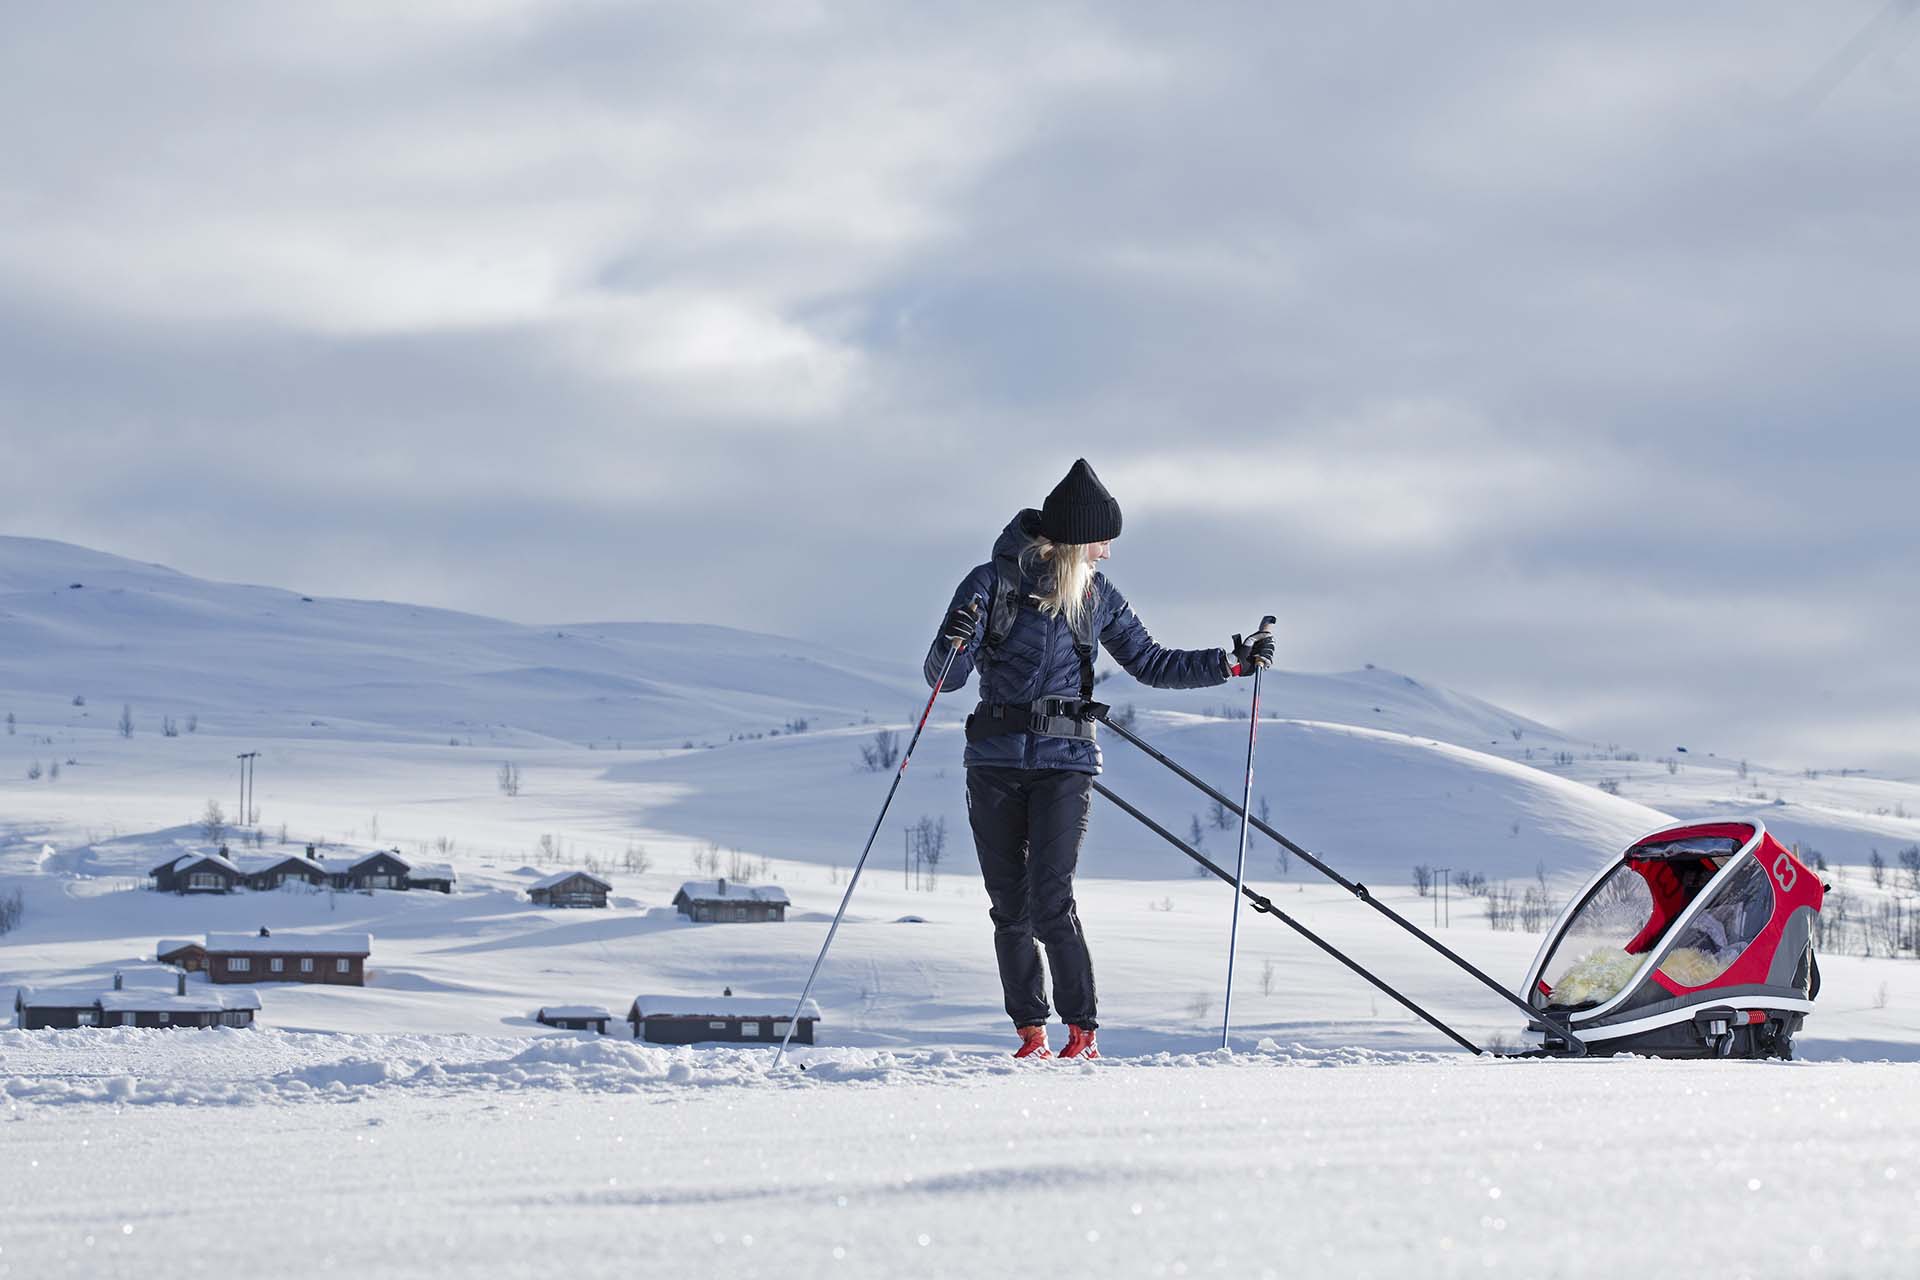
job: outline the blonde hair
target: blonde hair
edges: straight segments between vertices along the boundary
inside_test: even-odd
[[[1080,635],[1089,615],[1095,570],[1084,545],[1059,543],[1037,534],[1021,555],[1023,566],[1040,582],[1041,590],[1032,597],[1042,613],[1051,617],[1060,616],[1065,618],[1071,631]]]

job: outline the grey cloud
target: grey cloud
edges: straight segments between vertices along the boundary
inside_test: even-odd
[[[454,605],[528,620],[636,617],[716,620],[910,655],[1001,523],[1084,453],[1114,479],[1130,515],[1113,571],[1163,639],[1215,644],[1269,607],[1284,614],[1289,664],[1340,667],[1379,660],[1608,738],[1715,740],[1796,763],[1920,766],[1899,725],[1920,708],[1906,656],[1914,626],[1915,213],[1920,51],[1898,23],[1823,97],[1807,91],[1880,5],[1629,4],[1579,15],[1545,8],[1039,6],[999,15],[893,5],[716,9],[499,4],[464,17],[429,7],[305,6],[296,14],[125,6],[98,23],[57,8],[22,18],[0,61],[0,429],[11,465],[8,531],[66,538],[207,574]]]

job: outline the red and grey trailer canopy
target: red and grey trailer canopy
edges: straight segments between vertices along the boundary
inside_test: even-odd
[[[1662,829],[1637,840],[1599,872],[1574,899],[1548,934],[1527,976],[1525,989],[1532,1007],[1555,1014],[1590,1048],[1618,1052],[1701,1052],[1738,1025],[1767,1029],[1747,1035],[1747,1042],[1781,1049],[1811,1007],[1816,986],[1811,931],[1823,901],[1824,887],[1815,874],[1757,821],[1682,824]]]

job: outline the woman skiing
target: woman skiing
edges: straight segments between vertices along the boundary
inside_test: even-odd
[[[1092,716],[1094,646],[1099,644],[1139,682],[1161,688],[1208,688],[1272,663],[1272,636],[1234,637],[1233,649],[1174,650],[1157,645],[1117,589],[1095,567],[1121,532],[1121,510],[1085,460],[1079,459],[1038,510],[1022,510],[999,536],[990,561],[975,568],[961,583],[924,666],[931,687],[949,653],[960,644],[942,691],[960,689],[976,666],[981,673],[981,701],[967,722],[965,760],[969,816],[995,928],[995,950],[1007,1011],[1022,1038],[1015,1057],[1051,1057],[1044,1026],[1049,1013],[1038,946],[1044,943],[1056,1007],[1071,1031],[1061,1057],[1097,1057],[1095,989],[1090,956],[1076,911],[1072,880],[1089,819],[1092,777],[1102,768]]]

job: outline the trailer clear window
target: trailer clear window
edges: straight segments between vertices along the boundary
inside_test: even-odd
[[[1750,857],[1713,891],[1699,911],[1674,940],[1673,948],[1658,967],[1661,974],[1681,987],[1701,987],[1723,975],[1762,931],[1771,919],[1774,899],[1768,874],[1758,860]]]
[[[1619,992],[1644,958],[1627,950],[1655,915],[1655,902],[1646,878],[1630,864],[1623,863],[1596,885],[1575,911],[1540,973],[1547,990],[1535,993],[1535,998],[1560,1007],[1578,1007],[1603,1002]]]

